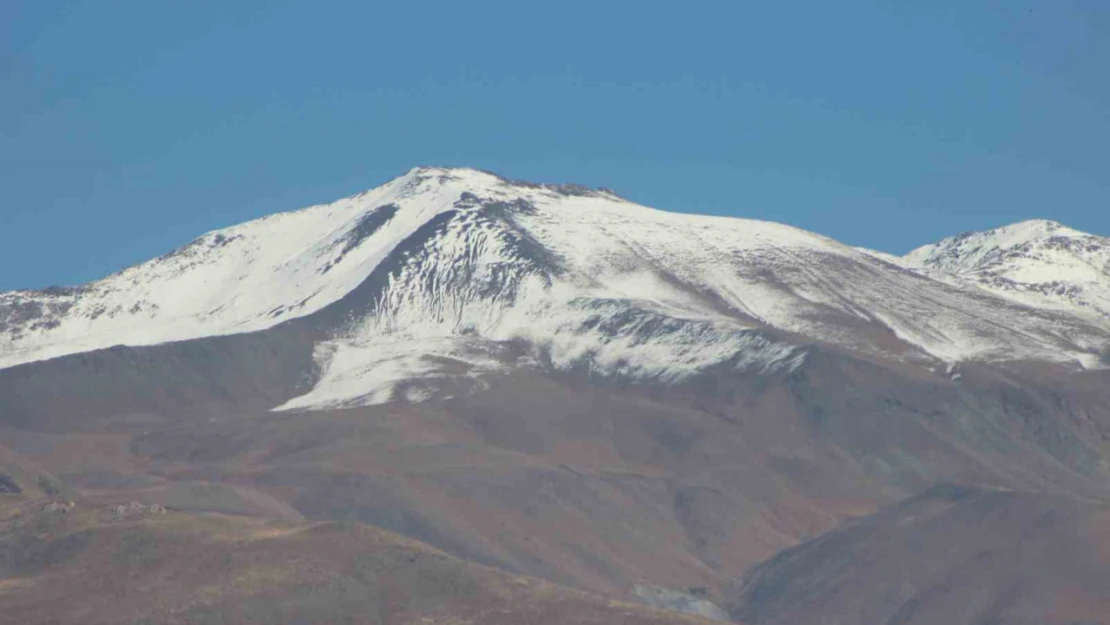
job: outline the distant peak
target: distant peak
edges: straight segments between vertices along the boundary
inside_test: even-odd
[[[1047,237],[1060,235],[1080,237],[1093,235],[1073,229],[1057,221],[1045,219],[1031,219],[979,231],[966,231],[957,235],[951,236],[913,251],[910,256],[923,250],[949,246],[973,240],[979,242],[988,242],[996,247],[1009,247]]]
[[[987,232],[1022,234],[1032,238],[1054,233],[1058,231],[1065,230],[1072,232],[1078,232],[1071,229],[1056,221],[1043,219],[1033,219],[1002,226]]]
[[[1070,228],[1058,221],[1042,219],[1035,219],[1018,222],[981,232],[963,234],[953,240],[972,238],[1002,249],[1010,248],[1054,237],[1063,237],[1074,238],[1094,236],[1087,233]]]
[[[1086,241],[1101,238],[1096,236],[1070,228],[1057,221],[1044,219],[1032,219],[978,232],[966,232],[914,250],[903,258],[912,265],[952,270],[980,269],[987,266],[993,266],[1016,255],[1027,255],[1047,246],[1055,248],[1070,248],[1075,245],[1090,246]]]

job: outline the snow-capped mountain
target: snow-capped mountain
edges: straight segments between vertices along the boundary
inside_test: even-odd
[[[964,360],[1003,361],[1034,359],[1078,367],[1101,367],[1110,344],[1110,320],[1036,298],[1016,298],[1000,287],[983,288],[962,276],[1015,258],[1007,252],[979,252],[949,240],[899,259],[850,247],[821,236],[775,223],[664,212],[631,203],[605,190],[517,182],[469,169],[420,168],[371,191],[334,203],[265,218],[208,234],[172,253],[79,288],[0,294],[0,367],[124,344],[143,345],[308,323],[324,329],[315,351],[322,372],[312,391],[281,406],[290,409],[422,398],[481,383],[482,373],[518,366],[584,370],[592,374],[670,383],[714,367],[767,371],[797,367],[813,342],[933,367]],[[1079,258],[1095,273],[1094,259],[1101,258],[1101,284],[1106,284],[1106,249],[1070,230],[1066,241],[1059,228],[1023,255],[1038,267],[1037,285],[1055,280],[1084,285],[1098,277],[1073,271]],[[1015,250],[1014,238],[983,233],[999,250]],[[1032,275],[1008,270],[1005,279],[1033,281]]]
[[[1081,232],[1052,221],[1034,220],[977,233],[965,233],[913,251],[903,258],[909,266],[920,268],[939,278],[978,286],[988,291],[1024,304],[1040,307],[1058,309],[1110,319],[1110,239]]]
[[[422,197],[413,209],[399,212],[397,203],[413,200],[402,178],[375,190],[330,204],[279,214],[206,234],[176,251],[83,286],[34,292],[17,291],[0,295],[0,331],[6,344],[0,342],[0,366],[118,345],[146,345],[213,335],[261,330],[313,312],[350,292],[389,252],[393,245],[440,212],[449,208],[455,198],[446,192]]]

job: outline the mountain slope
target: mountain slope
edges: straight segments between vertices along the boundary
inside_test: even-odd
[[[289,361],[290,354],[251,345],[277,333],[273,331],[145,347],[107,350],[0,370],[0,432],[5,446],[58,478],[74,500],[96,508],[134,500],[183,511],[329,521],[362,521],[418,540],[466,560],[628,601],[635,586],[698,591],[719,606],[726,581],[779,551],[942,481],[971,482],[1065,497],[1110,501],[1110,371],[1070,372],[1035,364],[1008,370],[967,363],[959,381],[903,363],[863,359],[834,348],[813,347],[796,370],[767,374],[718,368],[670,386],[610,384],[572,372],[553,375],[526,371],[487,378],[488,388],[446,401],[400,402],[341,410],[269,412],[269,389],[284,381],[245,386],[241,377],[265,373],[270,361]],[[974,549],[973,540],[953,535],[953,549]],[[154,540],[131,553],[144,554],[162,544]]]
[[[135,503],[101,507],[61,504],[47,500],[12,501],[0,496],[0,610],[8,622],[132,624],[257,623],[323,624],[343,623],[377,625],[386,623],[593,624],[710,625],[709,620],[633,605],[476,565],[392,533],[356,523],[284,523],[224,515],[193,515]]]
[[[177,596],[158,580],[249,578],[255,563],[271,574],[287,555],[347,581],[329,586],[263,576],[257,595],[204,595],[221,601],[199,617],[235,622],[270,614],[274,598],[287,597],[282,614],[368,608],[397,580],[406,589],[413,571],[402,558],[399,577],[366,578],[359,567],[383,563],[332,521],[367,523],[449,553],[448,589],[422,598],[455,600],[451,584],[531,577],[605,596],[573,608],[586,621],[609,618],[611,601],[639,600],[672,608],[723,605],[757,622],[790,622],[797,584],[844,595],[847,591],[805,555],[829,550],[786,551],[826,537],[834,553],[880,553],[873,567],[843,569],[867,606],[832,602],[820,618],[853,622],[914,598],[913,588],[885,584],[913,544],[902,529],[906,499],[939,482],[971,483],[989,494],[1002,489],[1023,504],[971,506],[972,525],[998,527],[998,542],[972,570],[976,576],[1039,584],[1055,572],[1100,583],[1106,567],[1005,558],[1016,532],[1049,527],[1048,546],[1100,545],[1105,538],[1070,523],[1096,517],[1110,496],[1110,370],[1101,366],[1108,333],[1105,320],[1060,306],[1018,302],[946,273],[777,224],[667,213],[632,204],[606,191],[515,182],[471,170],[420,169],[363,196],[206,235],[204,243],[74,291],[4,294],[0,379],[0,481],[10,483],[0,503],[59,490],[83,512],[133,500],[164,506],[186,526],[222,514],[278,519],[308,530],[263,544],[204,542],[205,531],[167,534],[162,526],[134,526],[136,542],[111,523],[56,534],[12,531],[11,558],[89,547],[73,558],[0,571],[0,602],[27,615],[77,614],[88,608],[75,593],[48,605],[34,579],[80,590],[87,568],[101,562],[109,593],[128,593],[121,608]],[[1049,606],[1050,599],[1090,601],[1090,589],[1071,596],[1048,583],[1024,605],[1007,582],[973,597],[1005,617],[1031,606],[1065,622],[1091,613]],[[923,548],[938,553],[975,552],[984,536],[944,516]],[[924,588],[953,572],[949,560],[907,571],[906,584]],[[966,596],[922,592],[920,615],[941,614]],[[755,598],[726,591],[751,568],[772,573],[754,582]],[[498,605],[520,623],[535,597],[525,591]],[[166,305],[132,312],[126,302],[146,292]],[[118,303],[115,317],[82,313],[108,300]],[[1054,509],[1077,512],[1057,524],[1038,521]],[[856,522],[877,531],[837,539]],[[502,577],[465,568],[462,561],[501,570]],[[154,577],[132,575],[135,562],[149,564]],[[330,601],[345,589],[358,591],[352,603]],[[57,297],[71,304],[48,310]]]
[[[401,211],[397,203],[411,201],[414,194],[405,177],[369,192],[326,205],[275,215],[207,234],[174,252],[81,287],[0,293],[0,366],[43,359],[122,344],[139,345],[258,330],[316,311],[352,290],[391,251],[393,246],[442,210],[448,209],[459,191],[447,185],[440,194],[424,195],[412,210]]]
[[[941,279],[812,233],[773,223],[662,212],[627,202],[607,191],[516,182],[474,170],[422,168],[359,196],[214,232],[172,254],[75,290],[0,295],[0,365],[11,365],[118,344],[140,345],[259,330],[284,325],[312,329],[319,375],[314,388],[278,407],[292,409],[446,397],[480,388],[485,375],[521,367],[587,371],[596,376],[671,384],[715,366],[766,372],[795,369],[805,357],[806,345],[818,343],[948,371],[955,362],[1039,360],[1075,368],[1100,366],[1110,344],[1108,320],[1001,297],[951,279]]]
[[[1110,508],[1093,502],[972,487],[942,485],[789,550],[750,570],[737,588],[731,607],[735,618],[751,625],[770,623],[777,625],[884,623],[907,625],[997,623],[1001,624],[1104,623],[1110,608]]]

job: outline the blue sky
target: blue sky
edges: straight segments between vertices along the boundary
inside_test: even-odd
[[[607,186],[636,201],[666,209],[768,219],[797,225],[854,244],[900,253],[943,236],[1035,217],[1055,219],[1084,230],[1110,236],[1110,3],[1100,0],[873,2],[436,2],[129,1],[81,2],[6,0],[0,9],[0,289],[81,283],[175,248],[207,230],[356,193],[422,164],[473,166],[516,178]]]

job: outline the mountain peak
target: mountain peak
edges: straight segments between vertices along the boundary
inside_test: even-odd
[[[397,372],[429,372],[498,370],[503,345],[531,344],[534,362],[643,379],[676,380],[711,366],[771,370],[796,366],[805,350],[767,330],[777,330],[858,351],[928,361],[1023,358],[1092,364],[1106,324],[1055,312],[1110,311],[1107,246],[1054,222],[1036,221],[947,239],[923,252],[917,266],[893,258],[876,267],[872,256],[822,236],[770,222],[665,212],[621,200],[609,191],[580,185],[527,183],[470,168],[419,166],[379,187],[339,201],[271,216],[210,233],[178,250],[72,291],[0,294],[0,367],[125,344],[146,345],[211,336],[265,331],[302,318],[321,337],[319,387],[287,407],[392,398]],[[1015,288],[1030,308],[999,310],[999,300],[963,283],[955,290],[940,282],[971,272],[1008,297]],[[1063,334],[1094,337],[1084,344],[1061,342]],[[1056,308],[1050,317],[1033,309]]]
[[[477,181],[493,179],[501,179],[498,175],[473,168],[465,167],[421,165],[412,168],[399,178],[406,180],[435,178],[440,177],[444,180],[464,180]]]
[[[987,231],[983,234],[997,238],[999,245],[1011,246],[1051,236],[1093,236],[1068,227],[1058,221],[1043,219],[1032,219],[1003,226]]]
[[[1056,221],[1043,219],[1035,219],[1015,223],[983,231],[962,233],[916,249],[902,258],[911,265],[944,269],[950,271],[964,271],[982,268],[1013,251],[1019,252],[1049,239],[1062,237],[1072,239],[1086,238],[1095,239],[1099,237],[1070,228]]]
[[[1036,231],[1050,232],[1067,227],[1058,221],[1045,219],[1029,219],[999,227],[994,229],[996,231],[1004,231],[1017,230],[1037,232]]]
[[[985,231],[964,233],[912,251],[902,259],[906,264],[952,281],[966,282],[1024,304],[1077,310],[1082,314],[1110,317],[1110,239],[1072,229],[1056,221],[1039,219],[1021,222]]]

